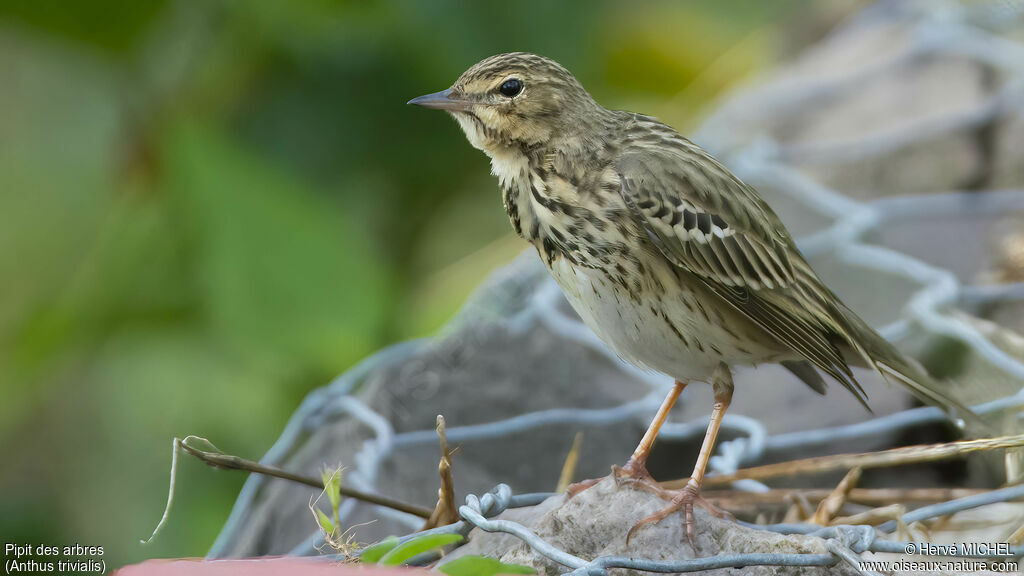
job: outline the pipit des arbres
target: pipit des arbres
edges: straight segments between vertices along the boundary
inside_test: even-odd
[[[901,354],[838,299],[811,269],[781,221],[758,194],[702,149],[653,117],[602,108],[564,67],[549,59],[524,52],[489,57],[466,70],[450,89],[412,99],[410,104],[447,111],[456,119],[471,144],[488,155],[502,191],[503,202],[515,232],[534,246],[578,315],[620,358],[675,378],[675,384],[628,462],[614,474],[671,499],[669,507],[637,522],[629,532],[683,509],[690,543],[694,542],[693,503],[719,516],[723,513],[699,497],[700,486],[719,428],[733,393],[731,366],[779,362],[818,393],[825,393],[825,382],[815,367],[839,382],[867,407],[866,396],[850,366],[868,367],[901,384],[924,401],[970,416],[970,411],[943,391],[918,365]],[[682,389],[691,382],[711,382],[715,400],[707,432],[692,475],[684,489],[672,493],[658,487],[644,466],[656,436]]]

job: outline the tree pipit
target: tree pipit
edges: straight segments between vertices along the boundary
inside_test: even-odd
[[[824,393],[826,384],[818,369],[844,386],[867,408],[866,395],[850,366],[868,367],[901,384],[923,400],[970,416],[969,410],[942,390],[920,366],[900,353],[839,300],[810,268],[783,224],[759,194],[702,149],[653,117],[602,108],[566,69],[549,59],[524,52],[489,57],[465,71],[450,89],[410,100],[410,104],[447,111],[457,120],[471,144],[488,155],[501,187],[504,205],[516,233],[533,245],[580,318],[621,358],[675,378],[675,384],[631,458],[614,475],[672,500],[667,508],[637,522],[629,532],[683,509],[690,543],[694,543],[693,504],[723,514],[700,497],[700,484],[733,389],[731,366],[780,363],[817,392]],[[691,478],[684,489],[672,492],[659,488],[644,466],[658,432],[682,389],[692,382],[711,382],[715,407]],[[594,483],[590,480],[569,489],[574,493]]]

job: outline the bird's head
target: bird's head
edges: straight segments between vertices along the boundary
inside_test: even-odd
[[[492,156],[507,151],[543,145],[578,128],[583,120],[600,108],[573,75],[555,61],[529,53],[515,52],[491,56],[467,69],[449,89],[413,99],[409,104],[448,111],[459,123],[471,144]]]

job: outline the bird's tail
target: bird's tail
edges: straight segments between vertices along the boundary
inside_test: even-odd
[[[852,345],[868,365],[880,373],[886,381],[898,383],[923,402],[941,408],[951,415],[960,427],[980,433],[992,433],[993,426],[950,393],[947,386],[933,379],[919,363],[903,354],[893,345],[851,312],[845,315],[855,336]]]
[[[983,430],[987,431],[993,427],[974,411],[944,390],[942,385],[930,377],[916,362],[903,358],[902,366],[897,367],[884,360],[874,360],[875,367],[887,381],[895,381],[903,386],[915,396],[925,403],[936,406],[948,412],[955,422],[959,418],[958,427],[965,428],[979,432]]]

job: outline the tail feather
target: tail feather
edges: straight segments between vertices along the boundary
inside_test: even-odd
[[[913,394],[925,403],[942,408],[956,417],[962,419],[969,428],[989,430],[992,426],[980,416],[964,404],[945,391],[930,377],[925,373],[924,369],[913,365],[906,361],[902,363],[901,369],[897,368],[882,360],[877,360],[873,363],[883,377],[890,381],[895,380],[906,388]]]
[[[808,361],[797,361],[790,360],[779,363],[806,384],[816,392],[823,395],[826,393],[826,384],[823,378],[815,369],[814,365]]]
[[[851,311],[843,306],[844,317],[847,321],[847,328],[853,337],[848,340],[860,358],[866,361],[867,367],[873,367],[886,381],[899,383],[922,402],[942,409],[971,429],[992,432],[994,428],[980,416],[945,390],[943,385],[935,381],[920,364],[901,353],[893,344],[886,340]]]

